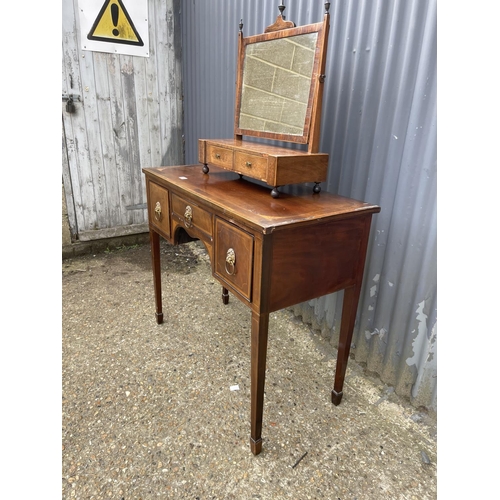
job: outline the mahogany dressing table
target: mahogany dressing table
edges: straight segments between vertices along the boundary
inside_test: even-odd
[[[308,188],[299,189],[299,194],[290,195],[281,193],[278,199],[271,197],[267,188],[241,178],[235,173],[212,166],[209,173],[203,173],[199,165],[143,168],[147,185],[147,197],[157,322],[163,323],[160,263],[160,236],[174,245],[199,238],[205,246],[210,259],[213,276],[223,285],[222,301],[228,304],[228,290],[251,309],[251,424],[250,443],[252,454],[261,453],[265,373],[269,317],[271,312],[344,289],[342,316],[335,378],[331,398],[334,405],[340,403],[361,286],[372,216],[381,210],[378,206],[324,192],[315,194]]]
[[[329,26],[329,2],[325,2],[324,22],[298,27],[283,16],[284,6],[282,1],[277,19],[263,34],[243,37],[243,22],[239,24],[234,137],[229,139],[199,139],[199,165],[144,168],[152,256],[157,323],[163,323],[159,240],[161,236],[173,245],[197,239],[203,242],[210,258],[212,274],[222,285],[222,301],[227,305],[230,292],[251,309],[251,419],[250,446],[253,454],[260,454],[262,447],[262,424],[269,313],[344,289],[341,327],[335,376],[331,398],[334,405],[340,404],[362,280],[372,215],[380,211],[379,206],[322,192],[319,184],[327,178],[328,154],[318,152],[325,63]],[[255,141],[262,139],[301,144],[308,149],[293,149]],[[298,184],[293,195],[280,193],[277,188],[287,184]],[[315,183],[314,189],[307,187],[304,183]],[[262,181],[267,187],[246,178]]]

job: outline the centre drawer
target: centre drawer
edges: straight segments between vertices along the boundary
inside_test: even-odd
[[[215,257],[214,272],[217,277],[239,293],[250,302],[251,300],[254,240],[252,235],[233,225],[221,219],[216,218],[215,223]]]
[[[212,235],[212,218],[211,214],[195,204],[172,193],[172,211],[182,222],[187,229],[193,228],[202,230],[205,234]]]

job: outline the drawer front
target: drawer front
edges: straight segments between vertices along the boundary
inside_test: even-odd
[[[152,182],[148,182],[148,190],[149,200],[148,207],[149,211],[148,215],[150,223],[151,223],[170,237],[169,197],[169,192],[167,189]]]
[[[212,234],[212,218],[211,214],[193,203],[178,196],[172,192],[172,211],[183,223],[186,229],[199,229],[211,236]]]
[[[265,181],[267,178],[267,166],[268,162],[266,156],[261,156],[239,152],[235,152],[234,165],[234,170],[239,173],[246,175]]]
[[[234,150],[210,144],[207,144],[207,162],[227,169],[233,169],[233,151]]]
[[[214,271],[217,277],[241,294],[247,300],[251,301],[254,240],[252,235],[221,219],[216,218],[215,227],[215,260]]]

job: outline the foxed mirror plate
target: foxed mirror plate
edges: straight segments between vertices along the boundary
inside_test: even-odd
[[[302,137],[306,133],[308,113],[311,101],[316,49],[318,38],[318,31],[293,36],[248,43],[245,47],[238,128],[249,133],[254,132]]]

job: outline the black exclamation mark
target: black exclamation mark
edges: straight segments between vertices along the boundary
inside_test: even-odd
[[[115,27],[112,32],[114,36],[118,36],[119,34],[119,30],[115,28],[118,24],[119,13],[119,9],[118,5],[113,3],[111,6],[111,12],[112,20],[113,24]]]

